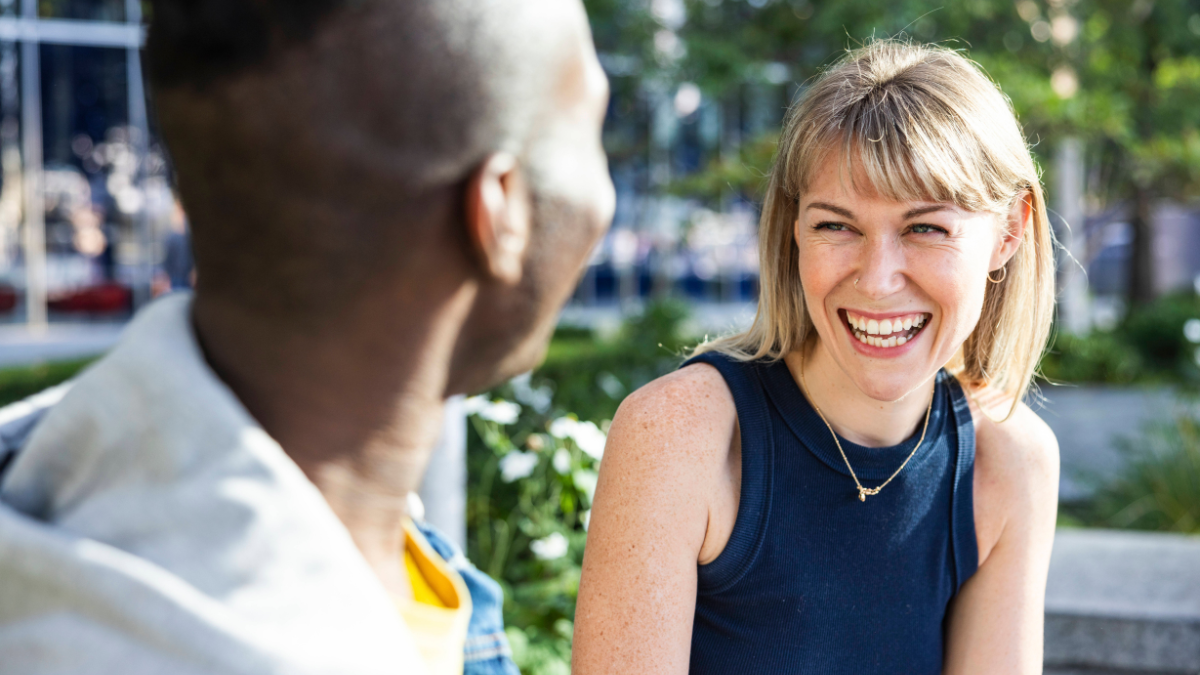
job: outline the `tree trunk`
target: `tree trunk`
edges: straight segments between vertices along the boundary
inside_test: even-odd
[[[1154,300],[1156,293],[1155,272],[1154,237],[1152,217],[1152,196],[1150,190],[1145,187],[1136,187],[1134,194],[1134,213],[1131,223],[1133,231],[1132,248],[1130,261],[1129,294],[1129,309],[1133,310]]]

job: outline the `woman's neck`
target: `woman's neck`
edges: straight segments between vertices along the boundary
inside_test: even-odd
[[[784,358],[789,370],[811,403],[818,407],[826,420],[840,436],[857,444],[870,447],[886,447],[899,444],[917,432],[924,419],[933,394],[935,378],[931,378],[900,400],[888,402],[873,399],[863,393],[830,356],[818,339],[812,347],[790,353]]]

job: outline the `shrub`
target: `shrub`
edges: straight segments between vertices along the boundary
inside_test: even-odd
[[[543,366],[532,375],[516,379],[488,395],[469,399],[468,472],[468,555],[475,564],[501,583],[505,591],[505,620],[516,663],[528,675],[567,675],[570,671],[571,640],[588,516],[608,424],[622,399],[630,391],[680,365],[685,343],[679,327],[686,317],[686,306],[672,302],[649,304],[643,312],[626,323],[613,340],[598,340],[590,331],[574,328],[558,329]]]
[[[1132,309],[1121,324],[1111,331],[1095,331],[1082,337],[1061,332],[1057,334],[1041,366],[1042,375],[1051,381],[1062,382],[1115,384],[1172,384],[1194,388],[1200,384],[1200,369],[1197,365],[1198,345],[1185,336],[1185,328],[1191,320],[1200,320],[1200,296],[1190,292],[1167,295],[1148,305]]]
[[[468,457],[471,479],[468,491],[468,555],[475,564],[501,583],[505,591],[505,620],[517,664],[529,675],[569,674],[570,646],[588,513],[596,484],[598,466],[606,434],[597,424],[570,416],[553,416],[547,392],[520,380],[499,390],[526,405],[500,398],[476,397],[468,400],[471,428]]]
[[[1172,423],[1162,423],[1148,426],[1139,439],[1122,439],[1119,445],[1127,460],[1122,473],[1117,479],[1099,485],[1092,498],[1080,504],[1064,505],[1065,522],[1087,526],[1152,530],[1200,534],[1200,419],[1182,415]]]
[[[11,368],[0,370],[0,405],[6,405],[27,397],[72,378],[95,359],[82,359],[69,361],[42,363],[30,366]]]
[[[574,328],[558,329],[544,363],[532,376],[535,383],[553,389],[555,405],[562,411],[576,413],[583,419],[611,419],[620,403],[627,394],[654,379],[676,368],[683,362],[685,349],[691,344],[681,328],[688,315],[687,305],[676,301],[662,301],[647,305],[644,311],[627,321],[611,340],[599,340],[592,333]]]

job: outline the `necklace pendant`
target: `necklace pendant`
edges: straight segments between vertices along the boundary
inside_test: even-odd
[[[859,488],[859,493],[858,497],[861,503],[866,501],[866,492],[863,488]]]

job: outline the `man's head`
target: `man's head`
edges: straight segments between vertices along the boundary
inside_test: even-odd
[[[609,224],[613,195],[599,138],[608,89],[594,53],[581,4],[568,0],[157,0],[149,33],[147,64],[165,138],[172,154],[193,229],[200,295],[305,331],[320,332],[354,317],[377,316],[379,332],[404,320],[405,307],[429,312],[467,283],[478,289],[454,349],[450,392],[482,387],[533,366],[590,249]]]

